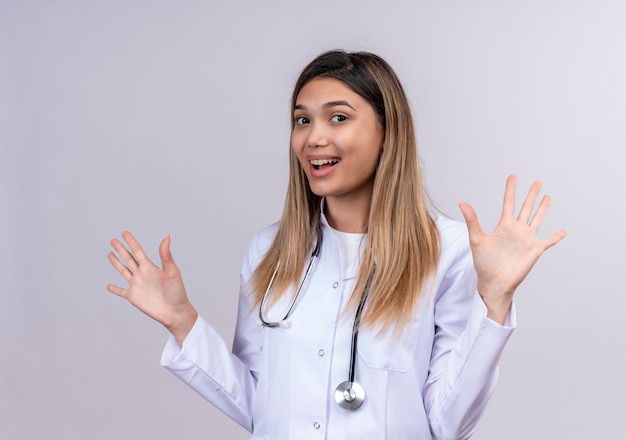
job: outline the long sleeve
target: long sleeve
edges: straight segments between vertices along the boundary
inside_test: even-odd
[[[497,379],[499,359],[515,325],[514,309],[511,310],[505,326],[501,326],[486,317],[487,310],[476,290],[476,278],[466,232],[456,223],[454,233],[447,232],[445,243],[448,255],[442,259],[440,270],[443,275],[435,298],[434,311],[435,332],[428,377],[424,390],[424,399],[432,433],[440,440],[450,439],[461,440],[471,436],[489,399],[493,393]],[[450,256],[451,248],[458,250]]]
[[[247,430],[252,431],[252,418],[251,401],[256,385],[255,375],[241,359],[231,353],[221,337],[204,319],[199,317],[192,330],[184,342],[181,350],[173,337],[168,340],[161,359],[161,364],[190,386],[206,399]]]
[[[253,429],[253,411],[254,399],[258,378],[259,361],[262,348],[262,329],[257,325],[255,316],[251,312],[251,305],[247,287],[247,282],[253,269],[253,263],[264,250],[267,245],[267,238],[260,244],[258,237],[251,245],[245,258],[240,277],[239,307],[236,331],[232,352],[223,339],[212,326],[200,316],[180,349],[173,336],[169,339],[163,352],[161,360],[162,365],[195,390],[203,397],[251,433]]]

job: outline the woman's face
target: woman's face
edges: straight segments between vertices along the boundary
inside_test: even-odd
[[[384,138],[384,129],[378,119],[372,106],[363,98],[341,81],[324,77],[311,80],[300,91],[297,97],[293,118],[295,123],[291,138],[291,147],[307,176],[311,190],[316,195],[326,197],[328,205],[341,200],[355,201],[362,198],[369,203],[372,193],[375,172],[378,164]]]

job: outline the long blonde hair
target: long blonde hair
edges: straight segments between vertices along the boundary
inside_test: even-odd
[[[436,272],[440,251],[438,231],[428,209],[428,200],[422,180],[418,158],[414,125],[407,97],[393,69],[379,56],[365,52],[349,53],[337,49],[318,56],[300,74],[293,91],[291,105],[292,115],[300,89],[316,77],[334,78],[341,81],[371,104],[385,130],[384,146],[375,176],[364,255],[354,290],[348,302],[347,309],[356,309],[369,276],[372,275],[367,302],[360,324],[369,327],[376,327],[381,331],[391,326],[400,331],[415,311],[417,303],[428,280]],[[260,304],[270,279],[276,270],[272,293],[273,302],[285,293],[289,287],[298,283],[319,228],[321,204],[321,198],[311,191],[305,174],[296,156],[290,148],[289,167],[289,181],[284,209],[276,236],[271,246],[254,272],[250,282],[251,291],[256,305]]]

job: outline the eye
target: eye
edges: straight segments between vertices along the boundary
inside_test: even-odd
[[[343,122],[347,120],[348,118],[348,117],[342,114],[336,114],[331,117],[331,121],[336,122]]]
[[[299,116],[301,117],[295,117],[295,124],[298,125],[302,125],[307,124],[310,122],[309,119],[303,116]]]

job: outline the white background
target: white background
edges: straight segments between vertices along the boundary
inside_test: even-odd
[[[159,356],[168,332],[104,289],[107,283],[122,281],[106,260],[110,238],[130,228],[155,258],[159,240],[169,233],[193,303],[229,342],[234,329],[239,267],[248,242],[255,232],[280,217],[286,185],[290,91],[299,72],[317,53],[334,48],[374,51],[388,60],[399,74],[412,103],[428,185],[440,208],[458,219],[457,199],[473,203],[486,229],[492,229],[498,216],[505,179],[510,172],[520,175],[520,196],[535,178],[542,178],[554,202],[541,234],[567,228],[569,236],[544,256],[517,294],[519,324],[502,361],[500,385],[475,438],[484,440],[571,439],[623,439],[626,403],[624,307],[626,187],[623,162],[626,137],[626,3],[621,1],[316,1],[59,1],[0,0],[0,439],[246,439],[248,434],[159,366]]]

